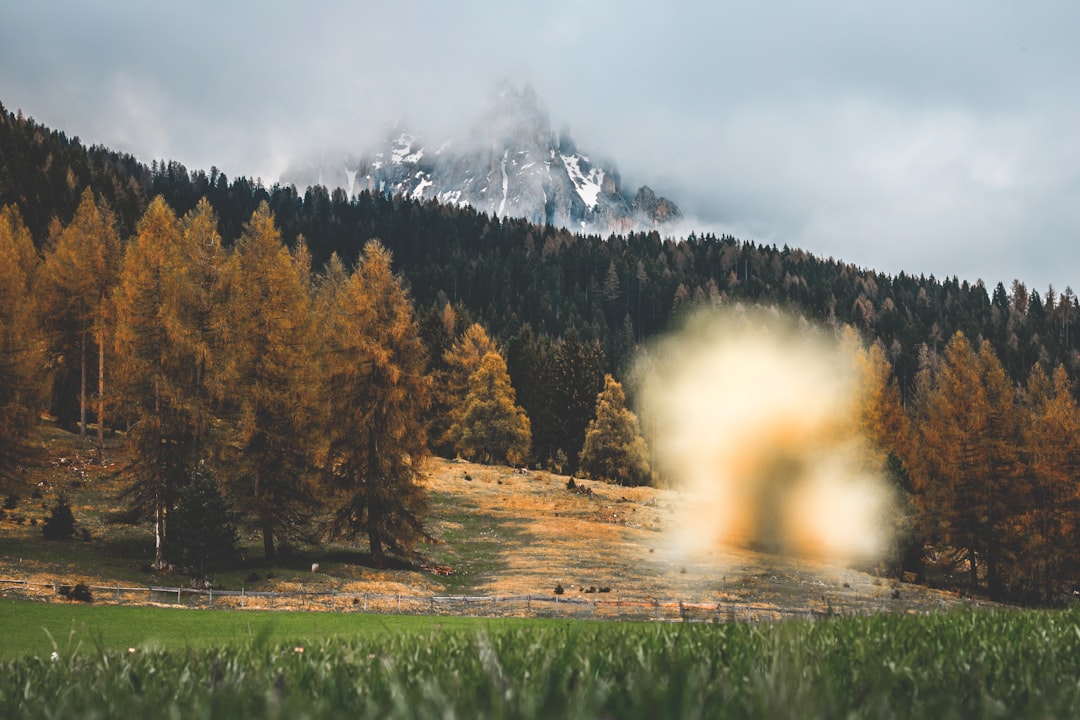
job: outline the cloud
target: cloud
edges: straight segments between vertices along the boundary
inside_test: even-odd
[[[1072,248],[1078,229],[1080,98],[1075,77],[1080,48],[1070,35],[1080,23],[1080,5],[1060,0],[1025,6],[1003,0],[882,4],[847,0],[741,3],[570,1],[510,4],[489,0],[461,3],[408,0],[398,3],[288,2],[151,4],[122,0],[90,4],[45,0],[0,8],[0,102],[90,142],[104,142],[148,160],[166,155],[196,169],[216,165],[230,175],[247,174],[272,182],[291,159],[334,145],[361,148],[399,119],[429,135],[449,134],[470,123],[500,78],[534,85],[557,128],[568,124],[582,149],[617,161],[627,186],[646,184],[677,201],[703,226],[729,229],[741,237],[797,246],[884,270],[1005,280],[1018,276],[1036,286],[1068,284],[1069,267],[1080,267],[1080,249]]]

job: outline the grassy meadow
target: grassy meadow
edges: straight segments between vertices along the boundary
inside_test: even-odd
[[[7,608],[2,623],[49,627],[57,646],[0,661],[0,714],[4,717],[107,717],[164,713],[173,717],[489,717],[496,718],[581,717],[881,718],[1074,717],[1080,714],[1080,612],[1040,612],[956,610],[921,616],[865,616],[759,624],[650,624],[520,620],[455,622],[444,619],[329,616],[319,613],[182,612],[147,608],[84,608],[81,616],[64,607]]]

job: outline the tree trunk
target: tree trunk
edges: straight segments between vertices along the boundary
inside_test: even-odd
[[[970,588],[971,592],[975,592],[978,587],[978,578],[976,556],[974,549],[968,549],[968,555],[970,578]]]
[[[85,439],[87,427],[86,408],[86,389],[87,379],[86,356],[86,333],[84,332],[81,337],[81,375],[80,398],[80,438]]]
[[[368,533],[370,550],[374,566],[380,569],[384,567],[384,556],[382,544],[381,533],[376,525],[370,523]]]
[[[268,517],[264,517],[262,521],[262,530],[264,550],[265,562],[270,563],[275,559],[276,553],[273,534],[274,534],[273,520]]]
[[[164,515],[165,511],[159,497],[155,512],[155,556],[152,568],[156,570],[163,570],[166,564],[163,555],[163,535]]]
[[[105,357],[104,344],[104,330],[102,329],[98,334],[99,357],[98,370],[98,392],[97,415],[97,456],[98,463],[104,465],[105,460],[103,438],[103,431],[105,415],[104,408],[104,361]]]

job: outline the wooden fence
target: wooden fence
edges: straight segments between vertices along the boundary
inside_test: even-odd
[[[419,596],[314,590],[268,591],[197,589],[159,586],[129,587],[115,585],[88,585],[94,603],[224,609],[309,610],[387,614],[404,614],[500,617],[559,617],[604,620],[690,622],[760,622],[792,617],[816,617],[837,614],[853,614],[855,609],[827,604],[821,608],[791,610],[765,604],[716,602],[706,603],[667,599],[635,599],[595,595],[590,597],[565,597],[557,595],[481,596]],[[0,578],[0,597],[16,596],[47,602],[68,602],[74,586],[59,582],[46,583]]]

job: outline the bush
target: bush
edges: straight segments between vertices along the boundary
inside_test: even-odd
[[[66,497],[61,496],[45,521],[42,530],[45,538],[52,540],[67,540],[72,538],[75,532],[75,518]]]
[[[4,503],[3,508],[6,510],[11,510],[16,509],[20,498],[17,494],[13,493],[7,496]]]
[[[79,583],[74,586],[61,586],[58,591],[60,595],[70,600],[82,602],[93,603],[92,595],[89,587],[83,583]]]

